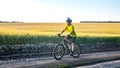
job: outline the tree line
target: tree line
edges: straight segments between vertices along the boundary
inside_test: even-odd
[[[80,23],[120,23],[120,21],[80,21]]]
[[[23,23],[25,22],[15,21],[0,21],[0,23]]]

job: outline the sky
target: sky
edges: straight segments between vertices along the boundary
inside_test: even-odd
[[[0,21],[15,21],[32,22],[65,22],[65,20],[69,17],[74,21],[72,22],[89,21],[120,21],[120,0],[0,0]]]

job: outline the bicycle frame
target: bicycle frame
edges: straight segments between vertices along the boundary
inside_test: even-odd
[[[68,53],[72,52],[71,51],[69,48],[69,47],[71,44],[71,43],[70,39],[64,40],[64,37],[66,36],[59,36],[62,37],[62,41],[59,43],[63,44],[66,49],[67,49]]]

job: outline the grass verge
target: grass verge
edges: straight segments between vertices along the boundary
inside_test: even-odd
[[[6,44],[10,45],[21,44],[34,44],[46,42],[47,43],[56,43],[60,42],[61,39],[55,36],[47,36],[35,35],[37,36],[27,34],[25,35],[12,35],[4,34],[0,34],[0,44]],[[77,41],[80,45],[82,42],[82,44],[86,43],[84,44],[95,43],[120,43],[120,37],[115,36],[117,37],[96,37],[92,36],[94,37],[88,36],[79,36],[78,38],[77,36]]]

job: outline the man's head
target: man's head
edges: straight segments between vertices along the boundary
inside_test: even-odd
[[[69,17],[68,17],[67,21],[66,19],[67,25],[71,25],[72,21]]]

